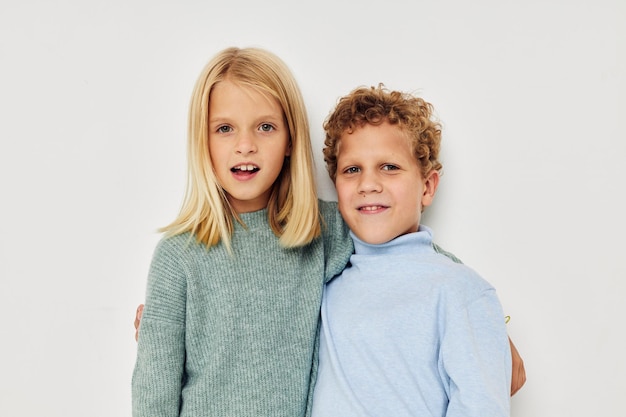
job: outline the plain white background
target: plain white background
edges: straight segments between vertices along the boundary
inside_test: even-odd
[[[507,329],[525,359],[529,382],[512,400],[512,416],[623,416],[626,366],[623,307],[626,300],[624,181],[626,177],[626,3],[620,0],[349,1],[319,0],[302,3],[286,1],[36,0],[0,1],[0,323],[0,416],[130,416],[130,378],[136,355],[132,323],[136,305],[143,301],[146,276],[158,229],[174,218],[184,195],[187,103],[197,74],[212,55],[226,46],[261,46],[280,55],[292,69],[306,98],[312,127],[321,197],[335,198],[321,159],[322,121],[339,97],[359,85],[385,83],[388,87],[414,92],[433,103],[444,126],[443,153],[444,173],[436,201],[424,221],[436,230],[436,241],[465,261],[496,286],[506,313],[513,317]]]

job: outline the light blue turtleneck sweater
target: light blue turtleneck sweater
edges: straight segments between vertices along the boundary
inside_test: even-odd
[[[423,225],[418,232],[404,235],[382,245],[368,245],[354,236],[355,252],[350,259],[351,265],[325,287],[323,298],[319,372],[313,403],[313,417],[390,416],[502,417],[509,416],[511,365],[511,357],[502,309],[493,287],[467,266],[452,261],[432,248],[432,231]]]

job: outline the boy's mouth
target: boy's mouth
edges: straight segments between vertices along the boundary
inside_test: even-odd
[[[358,211],[363,212],[372,213],[381,211],[388,208],[388,206],[378,205],[368,205],[364,206],[361,206],[357,207]]]

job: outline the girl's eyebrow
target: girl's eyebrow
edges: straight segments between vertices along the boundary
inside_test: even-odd
[[[266,120],[275,122],[285,120],[281,115],[267,114],[269,115],[262,115],[255,117],[254,122],[259,123]],[[228,122],[232,120],[232,118],[228,116],[223,116],[219,115],[211,118],[211,115],[208,120],[209,123],[224,122]]]
[[[257,117],[257,120],[270,120],[274,121],[279,120],[283,120],[284,118],[282,114],[277,115],[273,114],[270,114],[266,115],[262,115]]]
[[[215,118],[209,118],[208,122],[209,124],[218,123],[224,122],[229,120],[228,118],[222,117],[217,117]]]

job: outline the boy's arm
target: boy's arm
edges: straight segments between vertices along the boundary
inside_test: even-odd
[[[510,410],[511,355],[501,306],[493,289],[485,290],[479,297],[463,307],[450,305],[445,315],[439,362],[441,374],[446,376],[449,401],[446,417],[509,417]]]
[[[511,349],[512,368],[511,391],[511,396],[515,395],[524,385],[526,381],[526,376],[524,362],[509,336],[510,349]],[[433,247],[436,252],[446,256],[457,263],[462,263],[462,261],[452,253],[445,250],[433,242]]]

